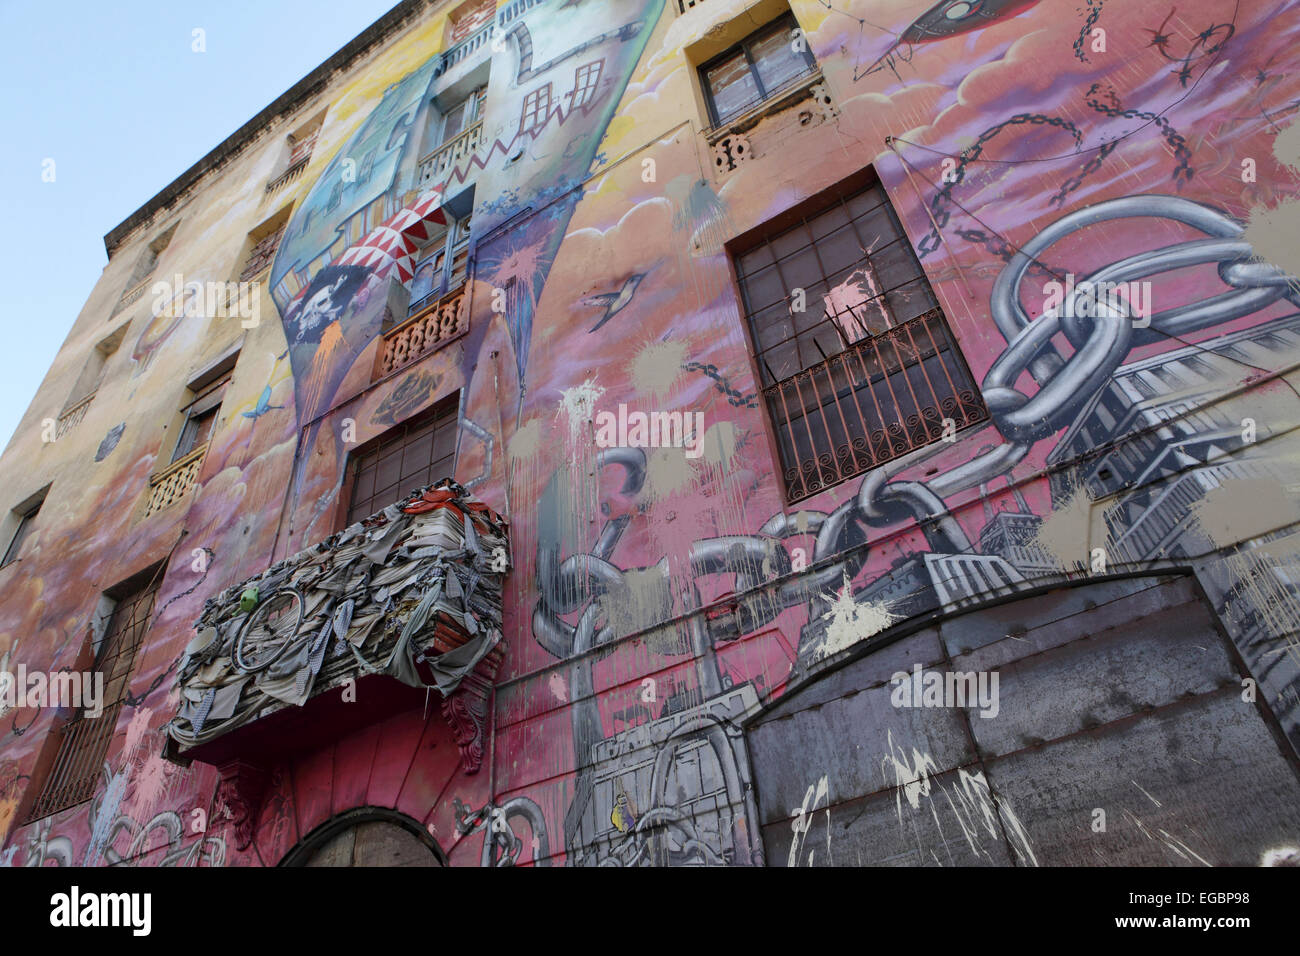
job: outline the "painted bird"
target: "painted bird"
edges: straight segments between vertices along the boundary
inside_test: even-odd
[[[251,411],[246,411],[241,413],[243,417],[255,420],[272,409],[282,409],[286,406],[274,405],[269,404],[272,392],[271,386],[268,384],[263,390],[259,397],[255,406]]]
[[[607,293],[590,296],[582,300],[584,304],[594,306],[604,306],[605,310],[598,323],[589,330],[589,334],[598,330],[629,304],[645,274],[632,274],[624,283],[621,289],[616,293]]]

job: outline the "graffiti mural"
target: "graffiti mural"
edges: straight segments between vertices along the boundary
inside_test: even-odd
[[[789,7],[817,67],[729,124],[709,120],[698,68],[754,32],[742,0],[708,0],[685,12],[663,0],[510,0],[450,22],[457,3],[427,11],[364,65],[348,65],[329,97],[307,96],[293,122],[325,116],[305,171],[275,193],[262,188],[279,167],[271,145],[253,147],[194,188],[230,199],[184,207],[158,269],[197,274],[292,202],[265,290],[279,320],[252,327],[122,310],[134,348],[112,361],[84,421],[49,452],[51,492],[18,574],[0,580],[0,654],[47,668],[119,581],[162,562],[163,583],[93,799],[36,822],[13,818],[53,716],[24,714],[0,755],[0,851],[11,864],[273,865],[340,808],[389,807],[421,822],[455,865],[785,865],[834,860],[835,761],[792,783],[788,844],[771,849],[748,735],[754,716],[900,629],[1085,578],[1191,569],[1292,746],[1300,746],[1299,398],[1287,378],[1300,358],[1300,135],[1299,0],[1264,5],[1198,0],[1166,5],[1052,1],[791,0]],[[404,713],[268,770],[250,846],[236,846],[216,798],[217,770],[163,766],[160,729],[178,707],[172,677],[205,600],[334,535],[356,450],[453,395],[457,480],[511,521],[503,646],[480,774],[462,775],[454,733],[429,714]],[[800,497],[788,495],[765,372],[734,255],[741,242],[848,182],[878,184],[899,224],[900,246],[862,242],[807,308],[838,313],[878,288],[871,262],[909,247],[972,377],[973,424]],[[899,825],[951,803],[944,824],[992,838],[991,782],[965,769],[913,801],[921,749],[879,726],[858,734]],[[186,503],[142,517],[138,497],[166,467],[177,388],[236,347],[240,356]],[[598,441],[597,415],[702,416],[696,449],[668,441]],[[1036,818],[1017,804],[1010,862],[1037,863]],[[108,303],[133,267],[125,244],[91,301]],[[22,433],[0,464],[0,484],[28,485],[17,458],[35,448]],[[428,323],[425,296],[459,298],[447,331]],[[878,331],[860,319],[839,328],[840,350]],[[78,327],[65,349],[86,350],[104,336]],[[800,289],[776,290],[794,324]],[[444,291],[428,275],[445,244]],[[448,124],[472,100],[472,123]]]

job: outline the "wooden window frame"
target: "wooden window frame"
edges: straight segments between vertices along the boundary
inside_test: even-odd
[[[766,89],[753,57],[752,48],[755,43],[769,34],[777,32],[783,26],[792,31],[802,29],[792,11],[787,11],[700,65],[697,72],[713,126],[718,127],[740,116],[771,98],[799,79],[815,73],[818,63],[805,39],[805,48],[802,52],[806,62],[805,70],[771,90]],[[724,116],[719,113],[713,89],[708,78],[708,71],[720,63],[735,56],[738,51],[743,53],[749,72],[759,93],[758,97],[751,102],[743,104]]]

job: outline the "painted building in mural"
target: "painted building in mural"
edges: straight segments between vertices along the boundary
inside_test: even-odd
[[[105,236],[110,260],[1,461],[0,672],[0,858],[12,865],[409,865],[1246,864],[1300,857],[1300,391],[1300,211],[1300,0],[983,0],[407,0]],[[101,680],[96,706],[35,700],[66,674]]]

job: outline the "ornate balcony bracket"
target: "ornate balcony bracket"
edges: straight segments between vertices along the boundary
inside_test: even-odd
[[[242,852],[251,844],[257,819],[270,776],[265,769],[249,761],[236,759],[224,763],[217,768],[220,775],[215,812],[230,820],[236,849]]]
[[[504,655],[501,631],[501,594],[509,563],[508,521],[449,479],[423,490],[208,600],[176,672],[181,703],[168,728],[167,757],[185,763],[197,759],[221,770],[223,800],[237,828],[256,821],[264,770],[291,757],[327,745],[355,729],[407,710],[420,711],[431,689],[443,696],[441,714],[454,731],[465,773],[476,773],[482,764],[483,738],[492,688]]]

